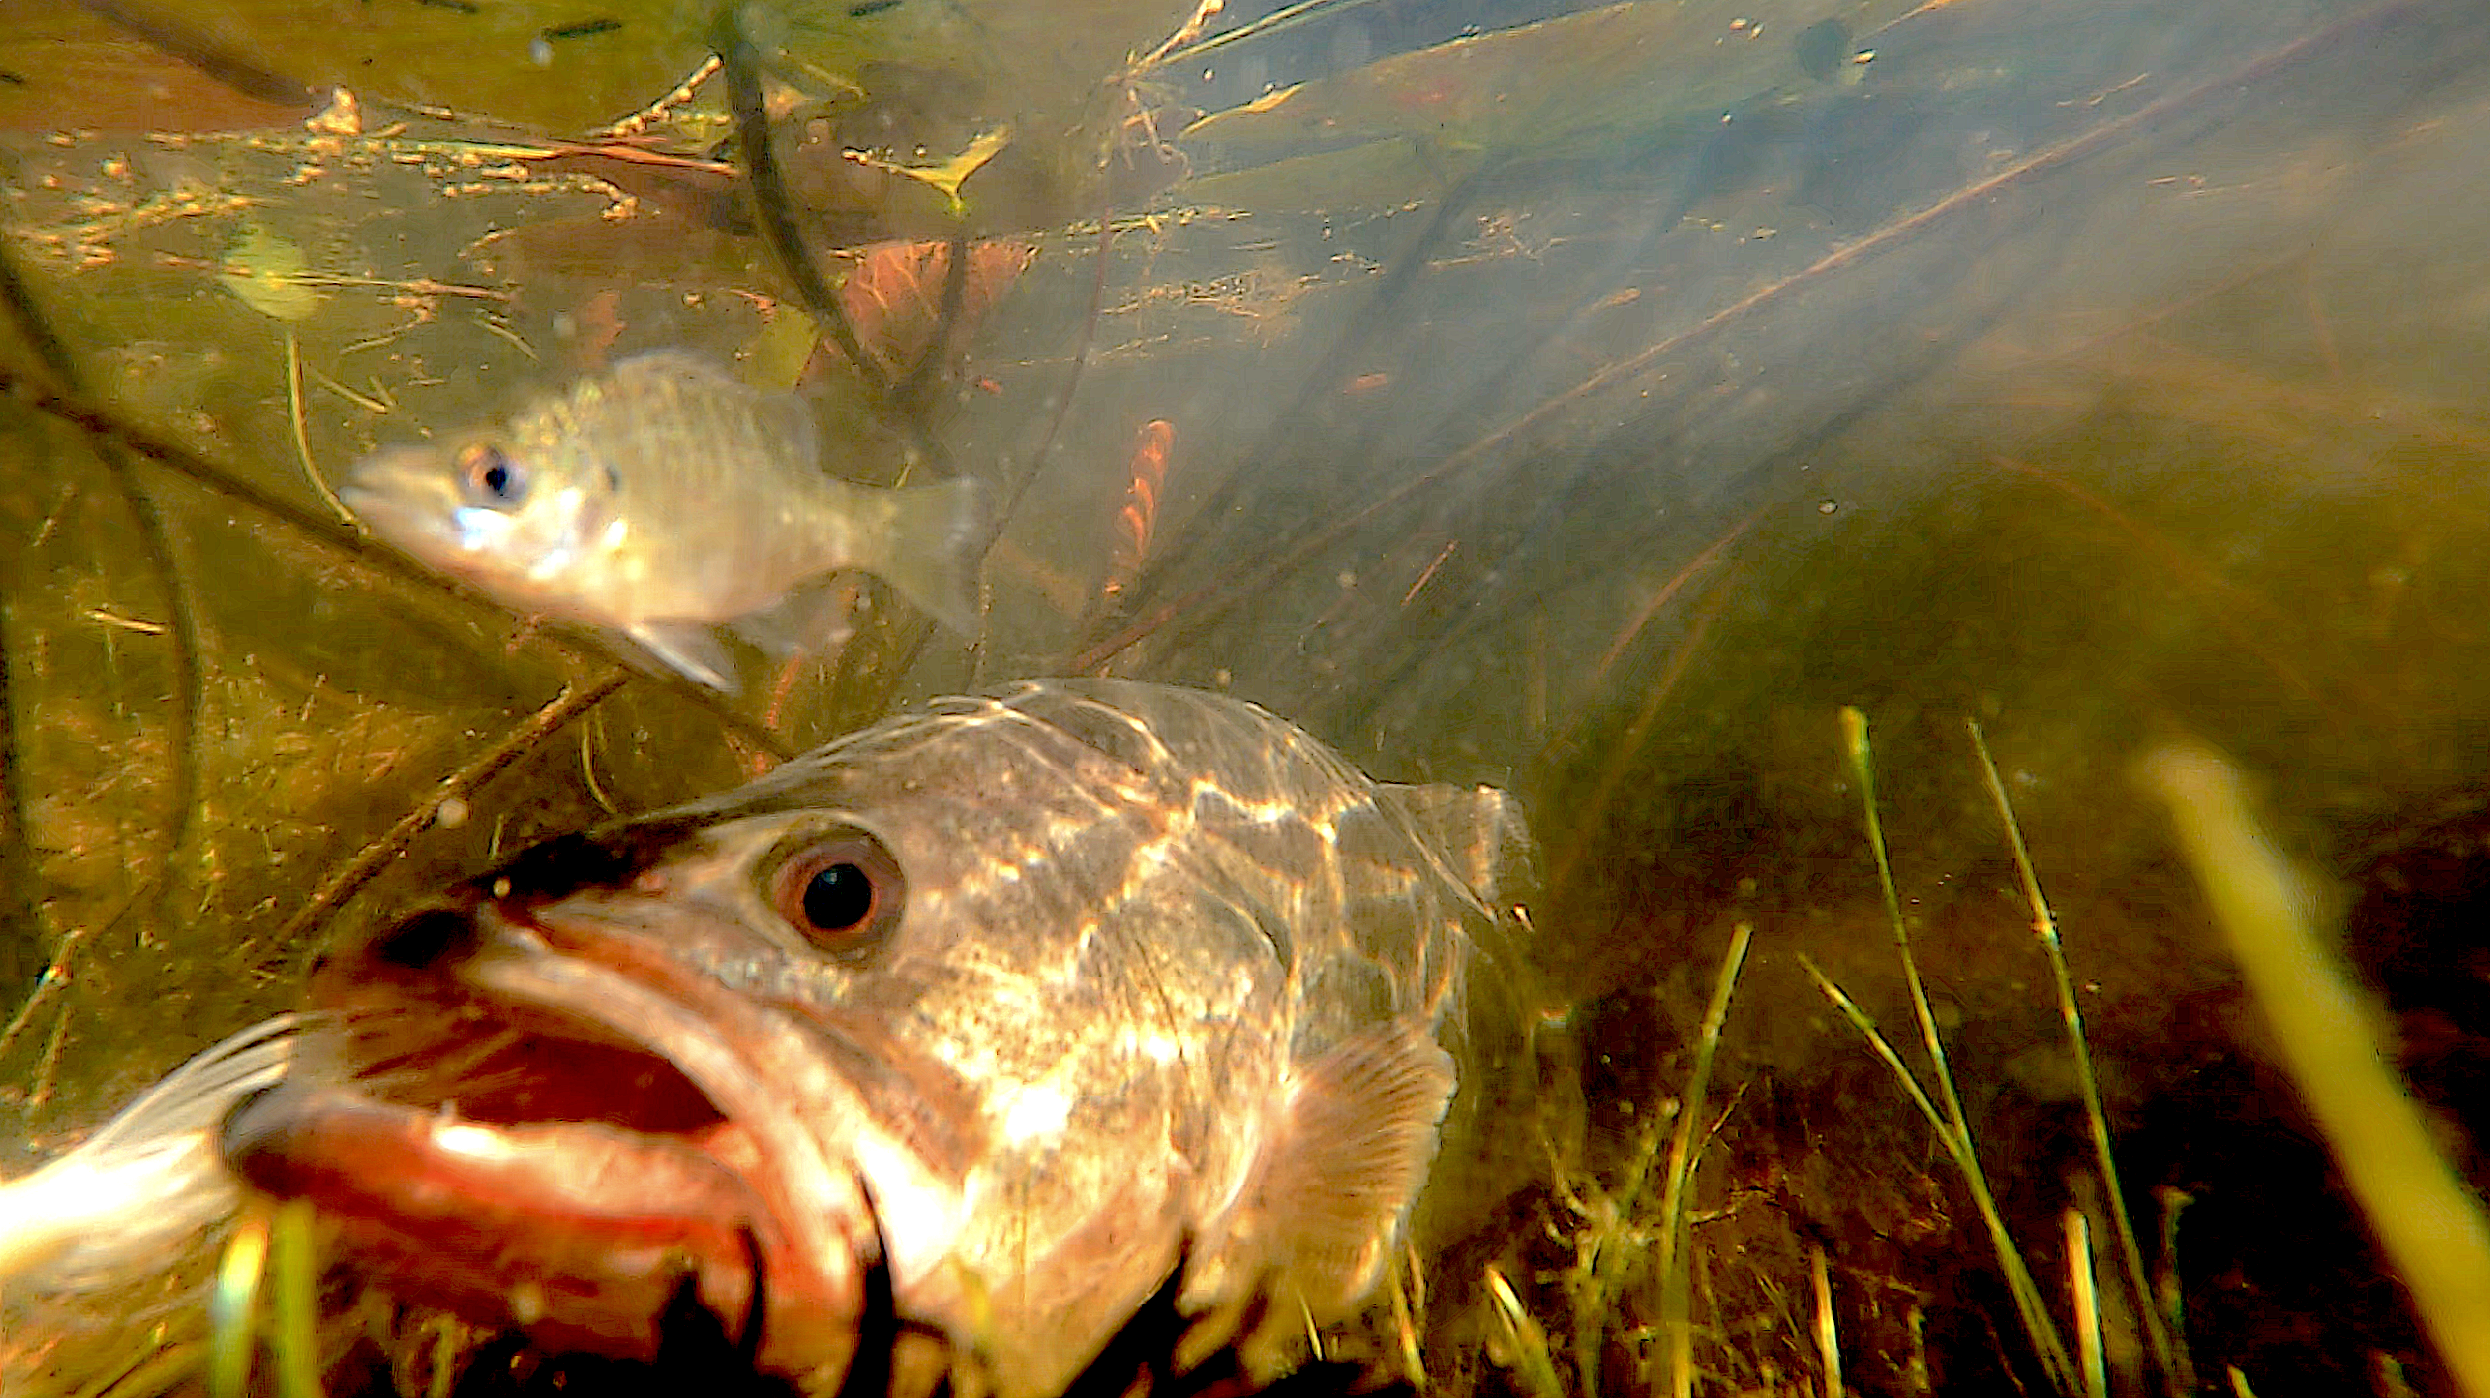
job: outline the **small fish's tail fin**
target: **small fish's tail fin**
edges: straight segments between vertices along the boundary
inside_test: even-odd
[[[894,491],[885,555],[873,569],[911,603],[962,636],[975,634],[983,518],[980,494],[974,481],[959,479]]]

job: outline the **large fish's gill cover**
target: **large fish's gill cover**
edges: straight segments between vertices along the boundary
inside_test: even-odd
[[[349,1257],[400,1296],[562,1347],[630,1357],[656,1348],[656,1315],[684,1292],[739,1327],[764,1367],[828,1389],[850,1368],[864,1275],[886,1260],[899,1311],[1007,1396],[1055,1391],[1185,1257],[1185,1300],[1198,1307],[1267,1287],[1274,1317],[1339,1317],[1369,1298],[1392,1261],[1458,1086],[1463,1118],[1479,1115],[1485,1045],[1463,1029],[1464,992],[1514,916],[1501,883],[1527,847],[1511,802],[1496,790],[1378,785],[1302,732],[1247,703],[1131,681],[1057,681],[935,706],[842,739],[736,792],[539,848],[324,963],[313,998],[332,1015],[293,1082],[238,1111],[224,1137],[229,1160],[258,1189],[318,1200]]]

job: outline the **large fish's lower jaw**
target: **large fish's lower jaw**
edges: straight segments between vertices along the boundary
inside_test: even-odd
[[[836,1390],[855,1354],[864,1276],[876,1259],[875,1221],[852,1169],[825,1159],[721,1031],[644,966],[618,972],[489,907],[439,911],[361,960],[341,958],[323,992],[337,1026],[293,1081],[236,1109],[221,1134],[225,1162],[249,1186],[272,1196],[312,1200],[333,1232],[340,1257],[380,1290],[490,1329],[522,1330],[545,1353],[579,1351],[622,1360],[659,1360],[688,1298],[760,1368],[817,1390]]]
[[[356,1267],[391,1291],[450,1310],[480,1324],[521,1329],[550,1350],[578,1349],[623,1358],[653,1358],[664,1341],[658,1318],[685,1293],[731,1322],[750,1310],[759,1251],[749,1199],[739,1178],[701,1150],[592,1123],[490,1125],[375,1098],[340,1085],[287,1084],[244,1104],[227,1120],[221,1145],[228,1163],[247,1185],[273,1196],[311,1199]]]
[[[879,1222],[853,1162],[833,1156],[806,1113],[789,1111],[780,1037],[792,1031],[783,1015],[697,976],[660,967],[633,933],[595,919],[546,914],[544,922],[514,923],[489,904],[477,916],[489,934],[487,946],[459,969],[460,980],[492,1000],[575,1019],[605,1034],[621,1033],[690,1082],[737,1129],[735,1169],[765,1224],[767,1312],[759,1353],[764,1365],[795,1376],[843,1370],[852,1352],[864,1267],[880,1260]]]

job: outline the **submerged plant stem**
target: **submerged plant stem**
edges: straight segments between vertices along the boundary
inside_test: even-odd
[[[297,1198],[278,1206],[270,1228],[271,1316],[277,1398],[323,1398],[318,1355],[317,1264],[312,1201]]]
[[[467,796],[621,687],[628,674],[618,665],[586,681],[569,685],[496,744],[440,783],[386,831],[328,877],[297,912],[272,937],[276,946],[290,947],[374,877],[429,825],[444,802]]]
[[[2085,1398],[2110,1398],[2096,1271],[2088,1219],[2081,1208],[2070,1205],[2064,1212],[2065,1249],[2079,1368],[2083,1377]]]
[[[1529,1398],[1564,1398],[1565,1389],[1557,1373],[1544,1330],[1532,1316],[1501,1270],[1491,1263],[1482,1274],[1493,1311],[1500,1323],[1513,1356],[1513,1375]]]
[[[803,241],[793,216],[791,199],[773,147],[771,127],[762,92],[760,55],[743,28],[738,6],[731,3],[721,9],[712,41],[721,60],[741,156],[761,237],[815,323],[826,330],[877,399],[887,399],[892,387],[879,361],[868,356],[840,304]]]
[[[289,418],[294,443],[304,476],[322,498],[348,527],[355,527],[354,517],[327,483],[318,468],[308,439],[303,388],[303,368],[298,337],[289,326],[285,333]]]
[[[2179,840],[2272,1034],[2273,1046],[2320,1126],[2346,1181],[2409,1293],[2457,1392],[2469,1398],[2490,1398],[2490,1216],[2434,1144],[2423,1111],[2410,1096],[2374,1035],[2357,983],[2321,941],[2298,877],[2253,818],[2239,773],[2225,759],[2203,748],[2164,748],[2147,760],[2144,777],[2170,810]]]
[[[165,633],[173,679],[167,718],[169,753],[165,848],[153,885],[158,914],[169,921],[169,898],[192,833],[202,774],[197,739],[205,681],[199,649],[199,618],[175,557],[170,528],[157,502],[138,478],[135,462],[112,440],[97,437],[92,444],[135,524],[147,570],[155,576],[169,614]],[[70,392],[85,392],[83,377],[65,343],[55,334],[11,256],[0,247],[0,302],[53,381]]]
[[[2044,895],[2011,803],[1976,719],[1965,722],[1988,791],[2003,824],[2037,935],[2048,959],[2095,1156],[2121,1252],[2123,1268],[2155,1362],[2170,1398],[2181,1398],[2196,1391],[2193,1366],[2183,1347],[2175,1344],[2150,1281],[2116,1164],[2097,1076],[2057,925]]]
[[[1811,1286],[1814,1304],[1814,1334],[1819,1354],[1824,1392],[1829,1395],[1843,1395],[1838,1327],[1832,1300],[1831,1276],[1827,1254],[1820,1243],[1810,1243],[1808,1250]]]
[[[1660,1205],[1662,1248],[1660,1260],[1661,1316],[1669,1362],[1671,1394],[1684,1398],[1692,1392],[1691,1236],[1687,1218],[1697,1146],[1695,1139],[1723,1026],[1752,936],[1752,925],[1741,921],[1735,926],[1730,946],[1723,957],[1696,1041],[1694,1055],[1666,1157]]]
[[[1846,706],[1839,712],[1847,759],[1859,789],[1868,839],[1877,869],[1882,897],[1922,1038],[1944,1106],[1940,1132],[1986,1227],[2026,1333],[2053,1385],[2062,1393],[2074,1392],[2075,1374],[2068,1353],[2029,1269],[2013,1241],[1977,1157],[1976,1148],[1927,992],[1912,951],[1878,811],[1867,717],[1858,709]],[[1888,1050],[1888,1062],[1899,1068],[1901,1061]],[[1928,1098],[1913,1089],[1926,1111]]]
[[[209,1297],[209,1332],[205,1379],[207,1398],[244,1398],[255,1346],[257,1301],[265,1268],[269,1238],[269,1216],[264,1206],[246,1209],[226,1243]]]

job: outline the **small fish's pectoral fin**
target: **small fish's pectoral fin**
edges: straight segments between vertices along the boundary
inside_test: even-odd
[[[739,691],[734,663],[707,623],[652,620],[635,623],[624,628],[625,635],[668,669],[695,682],[730,695]]]
[[[1461,787],[1443,784],[1413,785],[1385,784],[1380,788],[1402,810],[1424,847],[1447,864],[1445,872],[1471,891],[1486,910],[1523,895],[1534,859],[1533,846],[1518,801],[1495,787]]]
[[[884,557],[869,566],[913,605],[965,637],[975,633],[983,515],[975,482],[960,479],[896,491]]]
[[[1262,1226],[1271,1230],[1271,1262],[1281,1267],[1309,1306],[1319,1314],[1343,1309],[1373,1287],[1391,1256],[1403,1218],[1425,1179],[1456,1079],[1451,1057],[1421,1023],[1403,1020],[1377,1026],[1341,1044],[1294,1076],[1286,1114],[1256,1193]]]
[[[730,625],[735,634],[780,660],[796,654],[826,653],[844,646],[856,630],[850,609],[851,593],[847,589],[818,580],[796,588],[777,604],[737,619]]]

